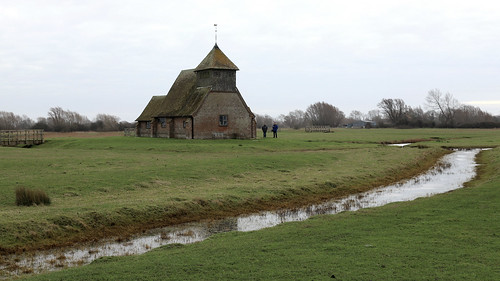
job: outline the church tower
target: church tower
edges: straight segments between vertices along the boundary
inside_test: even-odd
[[[236,73],[239,69],[220,49],[216,43],[213,48],[197,67],[194,70],[197,77],[197,87],[211,87],[211,91],[229,92],[233,92],[237,91],[236,86]]]

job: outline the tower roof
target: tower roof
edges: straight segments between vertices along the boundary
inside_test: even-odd
[[[203,60],[194,70],[195,72],[210,69],[236,70],[235,71],[239,70],[237,66],[222,52],[216,44],[213,48],[207,55]]]

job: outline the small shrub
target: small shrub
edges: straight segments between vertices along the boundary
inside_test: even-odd
[[[28,206],[44,204],[45,205],[50,205],[51,201],[47,194],[44,191],[40,190],[32,190],[22,187],[18,187],[15,192],[16,194],[16,205],[21,206]]]

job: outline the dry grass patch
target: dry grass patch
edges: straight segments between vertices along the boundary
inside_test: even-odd
[[[45,205],[50,205],[51,201],[48,195],[42,190],[33,190],[22,187],[18,187],[15,192],[16,196],[16,206],[20,206]]]

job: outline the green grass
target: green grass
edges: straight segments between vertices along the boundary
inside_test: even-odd
[[[202,242],[189,245],[169,245],[139,256],[113,257],[102,258],[87,266],[36,276],[28,280],[278,280],[500,280],[500,190],[500,147],[492,150],[482,152],[479,158],[481,175],[464,188],[448,193],[401,203],[395,203],[380,207],[332,215],[318,216],[303,222],[286,223],[273,228],[247,233],[235,232],[218,234]]]
[[[340,196],[364,190],[380,184],[392,182],[428,168],[436,158],[444,153],[442,146],[482,147],[498,145],[500,130],[396,130],[392,129],[374,130],[339,130],[334,133],[305,133],[301,131],[282,131],[279,139],[235,140],[181,140],[119,137],[97,138],[51,138],[43,145],[28,149],[0,147],[0,168],[2,179],[0,183],[0,250],[6,252],[24,249],[44,248],[113,235],[132,233],[150,227],[185,221],[236,214],[260,209],[302,204],[328,197]],[[20,207],[15,204],[15,188],[24,188],[44,191],[51,199],[51,206]],[[417,144],[424,149],[381,146],[381,142],[416,140],[429,140]]]

